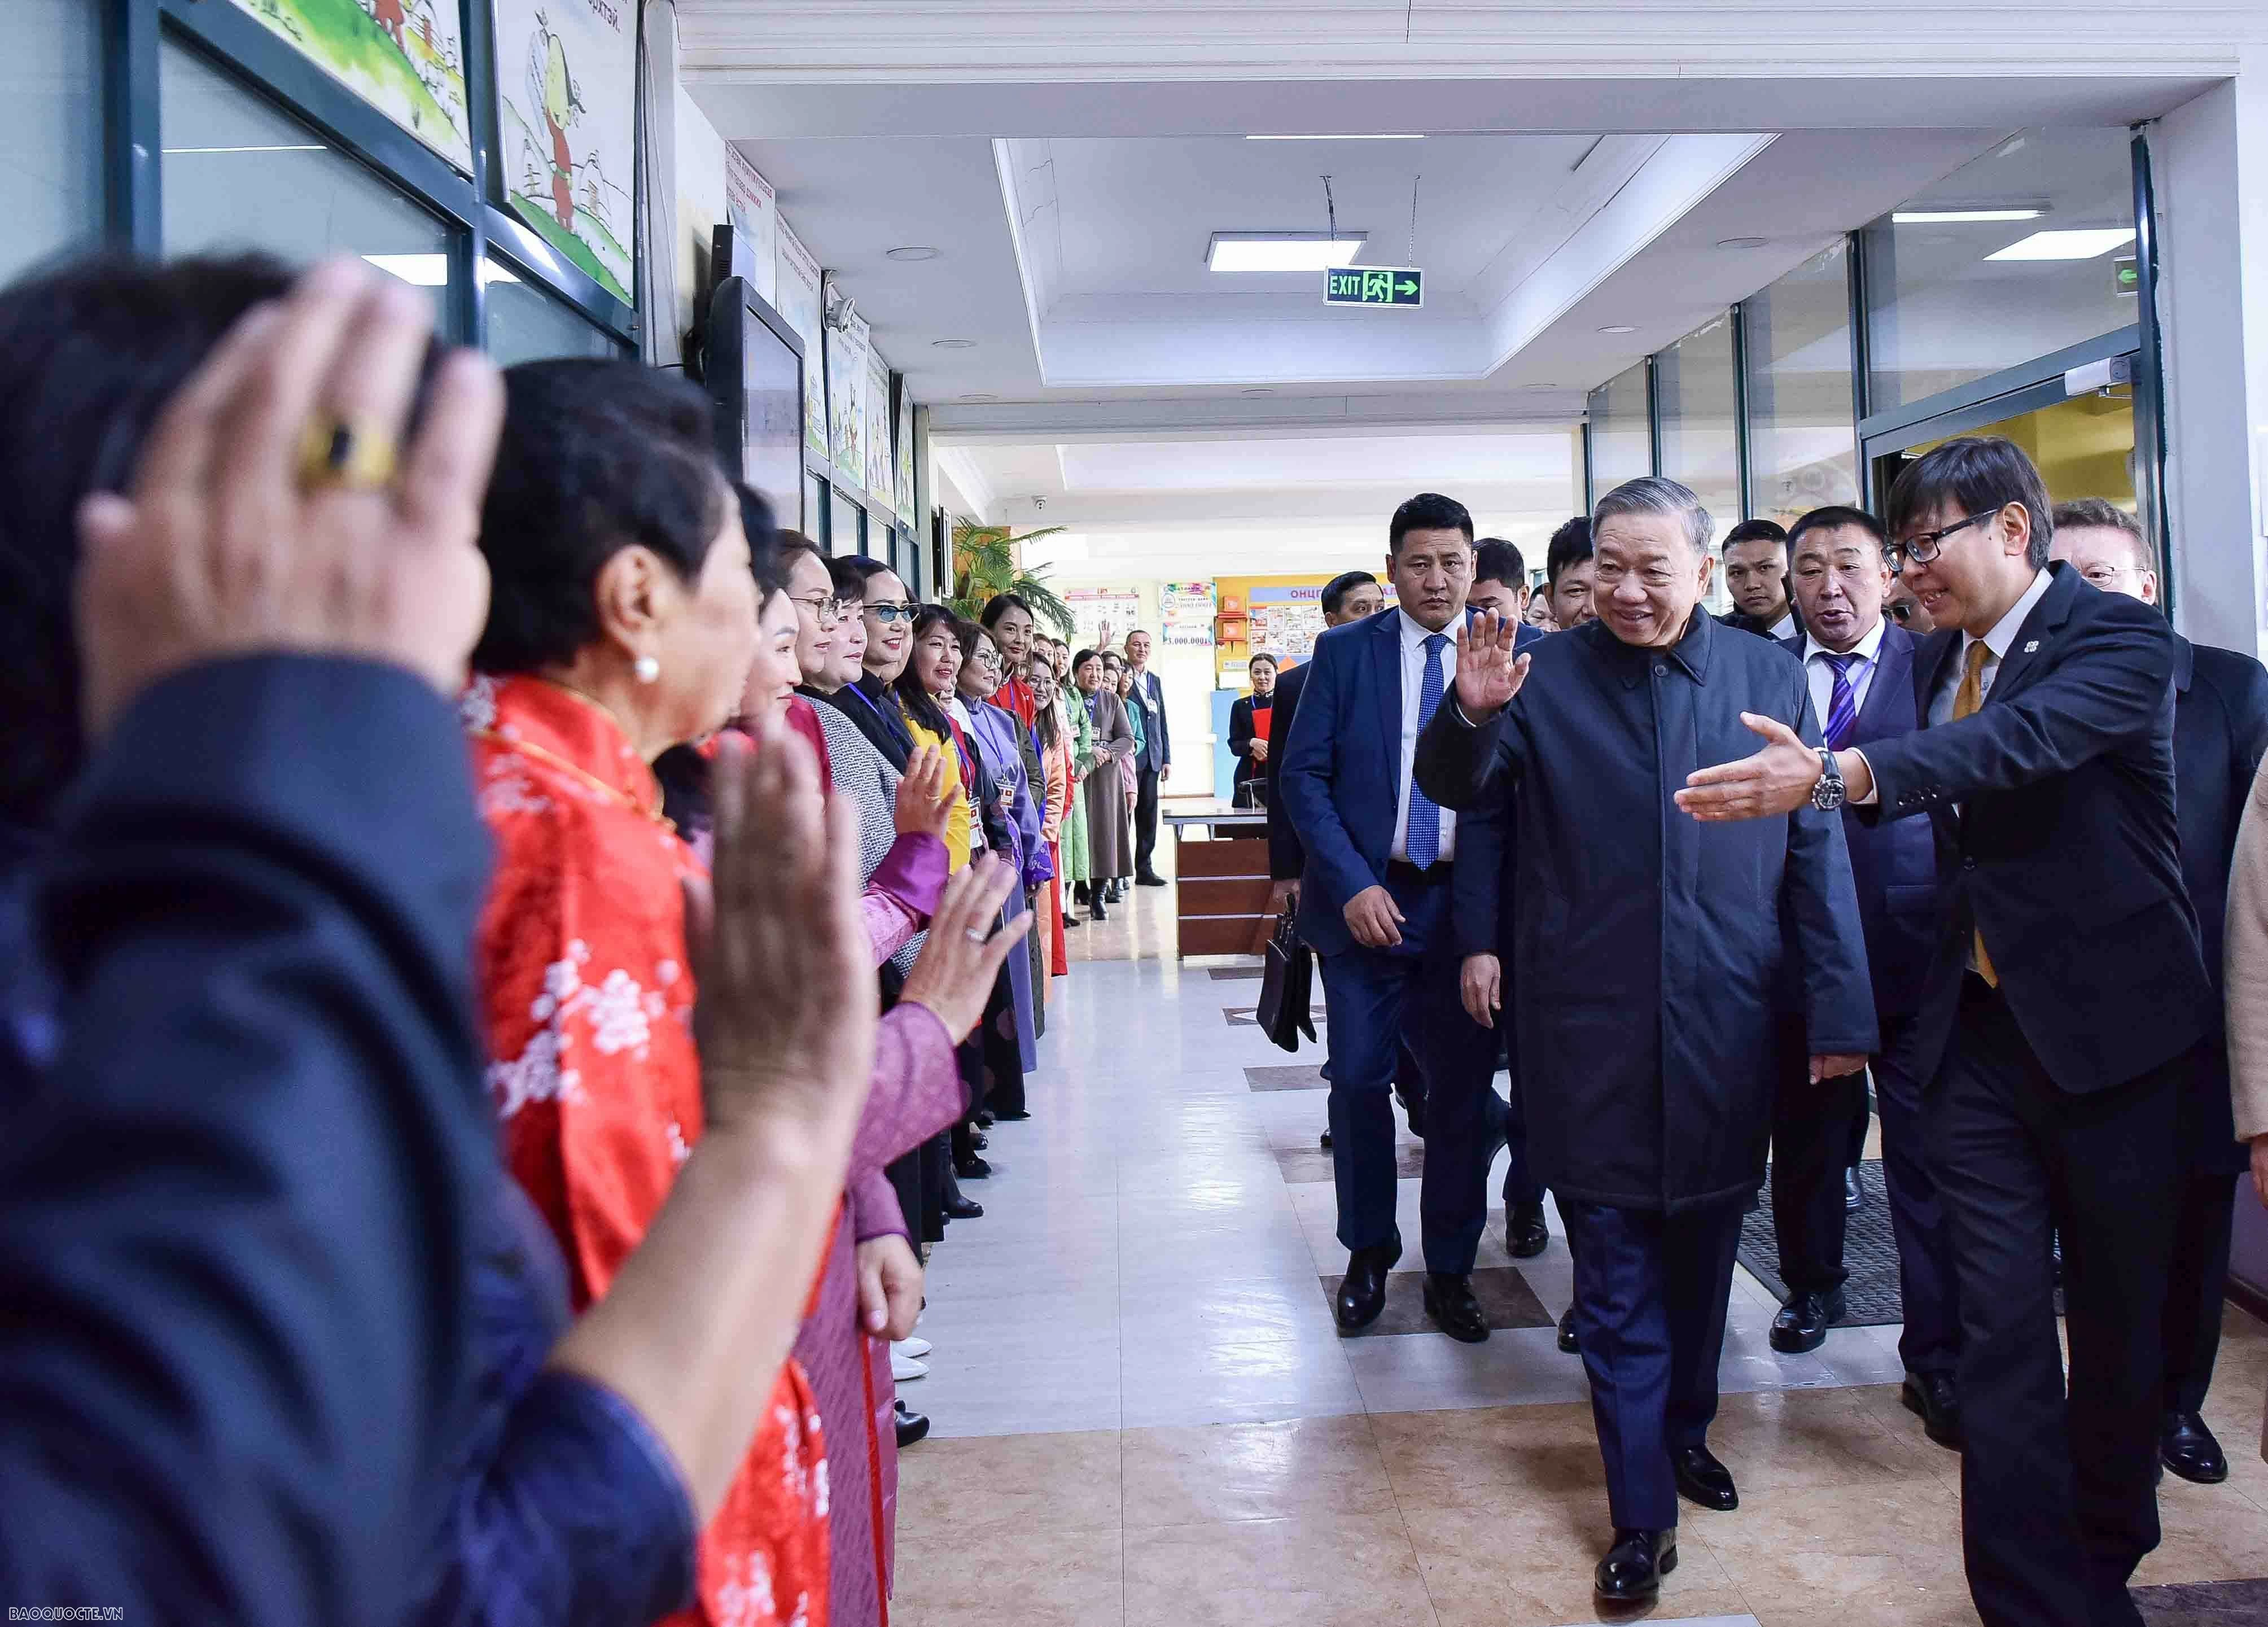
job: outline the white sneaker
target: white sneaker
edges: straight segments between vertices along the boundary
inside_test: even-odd
[[[895,1343],[893,1346],[894,1352],[908,1358],[918,1359],[929,1356],[933,1349],[932,1343],[919,1336],[910,1336],[904,1340]]]
[[[895,1346],[891,1357],[892,1376],[895,1381],[902,1382],[921,1379],[930,1371],[925,1364],[901,1353]]]

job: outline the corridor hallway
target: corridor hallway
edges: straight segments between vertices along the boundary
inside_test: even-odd
[[[1281,1069],[1319,1065],[1319,1047],[1288,1057],[1236,1017],[1257,1000],[1256,962],[1174,961],[1171,889],[1140,890],[1103,925],[1072,932],[1073,956],[1101,956],[1057,981],[1028,1122],[994,1128],[983,1219],[954,1225],[930,1263],[929,1377],[900,1391],[938,1430],[902,1458],[895,1627],[1552,1627],[1594,1621],[1590,1575],[1607,1538],[1603,1483],[1580,1358],[1556,1351],[1554,1325],[1570,1296],[1570,1262],[1556,1218],[1547,1253],[1515,1265],[1493,1214],[1476,1282],[1498,1331],[1474,1347],[1432,1330],[1336,1335],[1324,1284],[1341,1271],[1328,1158],[1316,1151],[1325,1093]],[[1737,1477],[1743,1506],[1730,1515],[1683,1509],[1678,1566],[1648,1620],[1856,1627],[1975,1623],[1960,1569],[1958,1457],[1929,1443],[1898,1401],[1896,1328],[1838,1329],[1814,1355],[1780,1357],[1766,1343],[1774,1300],[1741,1270],[1729,1319],[1714,1447]],[[2268,1469],[2254,1448],[2268,1366],[2268,1328],[2232,1309],[2206,1417],[2230,1447],[2231,1480],[2212,1488],[2166,1477],[2160,1491],[2166,1539],[2136,1579],[2152,1624],[2268,1621],[2268,1583],[2197,1593],[2162,1585],[2268,1577]],[[1401,1226],[1408,1246],[1382,1328],[1417,1326],[1418,1143],[1405,1138]]]

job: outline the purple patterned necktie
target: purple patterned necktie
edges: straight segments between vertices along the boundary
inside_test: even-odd
[[[1822,652],[1832,670],[1830,699],[1824,733],[1825,744],[1831,749],[1840,750],[1848,746],[1856,728],[1858,710],[1850,670],[1867,659],[1855,652],[1840,654]]]

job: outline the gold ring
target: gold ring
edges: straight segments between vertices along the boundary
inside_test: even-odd
[[[368,425],[335,418],[312,423],[301,435],[298,465],[298,482],[304,490],[331,485],[357,490],[382,490],[393,482],[396,470],[396,448],[393,437]]]

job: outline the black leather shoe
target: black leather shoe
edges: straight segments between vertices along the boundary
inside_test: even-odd
[[[967,1158],[954,1160],[955,1175],[962,1181],[988,1179],[992,1171],[989,1162],[981,1157],[972,1154]]]
[[[1487,1341],[1491,1334],[1484,1315],[1473,1292],[1469,1274],[1428,1272],[1422,1296],[1426,1314],[1442,1330],[1459,1342],[1476,1344]]]
[[[2228,1465],[2220,1443],[2196,1412],[2168,1412],[2161,1420],[2159,1456],[2165,1468],[2183,1479],[2200,1484],[2218,1484],[2228,1479]]]
[[[1321,1149],[1324,1151],[1332,1151],[1333,1144],[1332,1132],[1327,1129],[1320,1133],[1319,1142]]]
[[[1675,1570],[1678,1559],[1675,1530],[1655,1531],[1616,1528],[1613,1546],[1594,1572],[1594,1592],[1599,1599],[1615,1602],[1647,1602],[1658,1597],[1661,1578]]]
[[[1792,1294],[1773,1319],[1768,1336],[1771,1347],[1780,1353],[1799,1354],[1815,1350],[1822,1344],[1830,1327],[1845,1313],[1845,1298],[1840,1288],[1826,1293],[1808,1291]]]
[[[982,1204],[973,1200],[955,1196],[944,1200],[942,1211],[948,1219],[961,1220],[981,1218],[984,1212]]]
[[[1403,1107],[1410,1134],[1421,1141],[1425,1137],[1425,1101],[1422,1095],[1413,1097],[1397,1082],[1393,1088],[1395,1099]]]
[[[1063,918],[1063,926],[1066,931],[1074,930],[1083,925],[1084,922],[1076,915],[1066,914]]]
[[[1167,885],[1166,879],[1152,872],[1145,872],[1136,877],[1136,884],[1142,887],[1160,887]]]
[[[1515,1259],[1533,1258],[1544,1252],[1549,1243],[1549,1234],[1543,1204],[1519,1204],[1507,1216],[1506,1233],[1507,1252]]]
[[[1019,1123],[1029,1121],[1033,1115],[1027,1108],[1014,1111],[1000,1112],[995,1115],[995,1123]]]
[[[1558,1350],[1565,1353],[1579,1353],[1579,1345],[1574,1325],[1575,1312],[1572,1307],[1563,1315],[1558,1324],[1557,1339]]]
[[[997,1116],[992,1109],[988,1108],[980,1109],[974,1116],[973,1122],[978,1128],[988,1129],[997,1123]]]
[[[1903,1404],[1923,1419],[1926,1437],[1940,1445],[1958,1453],[1963,1447],[1959,1395],[1950,1373],[1906,1373],[1901,1396]]]
[[[1337,1326],[1344,1333],[1355,1333],[1373,1322],[1383,1309],[1388,1272],[1401,1256],[1402,1246],[1398,1236],[1391,1243],[1351,1251],[1346,1274],[1333,1306]]]
[[[928,1417],[910,1411],[902,1401],[895,1402],[895,1423],[897,1446],[901,1450],[924,1439],[930,1432],[931,1422]]]
[[[1672,1450],[1671,1456],[1674,1476],[1679,1495],[1698,1506],[1717,1512],[1731,1512],[1739,1506],[1737,1491],[1728,1469],[1703,1446]]]
[[[972,1148],[980,1152],[990,1149],[989,1137],[980,1131],[972,1133],[969,1138]]]
[[[1104,923],[1109,919],[1102,895],[1098,891],[1090,908],[1090,918],[1095,923]]]
[[[1844,1174],[1844,1196],[1846,1212],[1857,1212],[1865,1207],[1866,1195],[1859,1171],[1854,1167],[1847,1167]]]

